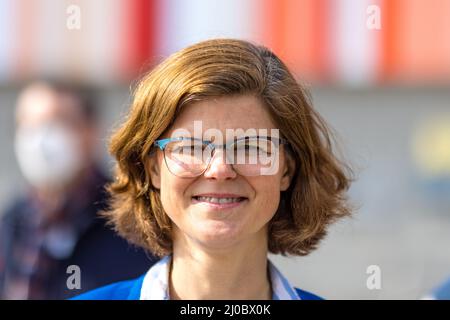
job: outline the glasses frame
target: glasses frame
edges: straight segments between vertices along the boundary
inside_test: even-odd
[[[206,171],[207,171],[215,154],[215,150],[218,148],[224,149],[225,151],[229,150],[231,146],[239,141],[246,140],[250,138],[261,138],[272,141],[278,140],[278,146],[283,145],[289,145],[289,143],[286,139],[278,137],[266,136],[245,136],[247,137],[238,138],[224,144],[214,144],[212,141],[189,137],[177,137],[160,139],[155,141],[153,145],[159,148],[163,152],[165,163],[170,172],[176,176],[180,177],[173,173],[170,169],[167,163],[166,154],[165,150],[167,145],[171,142],[175,141],[190,140],[194,140],[202,142],[207,148],[212,146],[211,154],[206,165],[204,170],[200,173],[191,177],[182,177],[180,178],[192,178],[200,176]],[[233,163],[230,163],[232,167],[235,172],[240,174],[239,171],[235,168]],[[152,150],[149,155],[150,155],[154,152]]]

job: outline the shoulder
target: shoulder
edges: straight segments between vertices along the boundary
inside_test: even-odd
[[[297,293],[303,301],[304,300],[324,300],[323,298],[307,291],[297,288],[295,288],[295,289]]]
[[[138,300],[140,296],[140,292],[145,274],[140,277],[135,279],[117,282],[87,292],[79,295],[68,300]]]
[[[24,196],[16,198],[10,202],[4,207],[0,213],[0,235],[2,239],[0,242],[1,245],[6,239],[12,239],[17,232],[25,227],[28,220],[30,220],[30,203],[28,198]]]
[[[11,223],[26,215],[26,211],[30,208],[30,201],[28,195],[21,195],[8,202],[5,207],[3,207],[0,215],[2,223]]]

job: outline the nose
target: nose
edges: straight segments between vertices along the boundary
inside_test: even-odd
[[[225,151],[216,148],[208,167],[204,173],[204,177],[208,178],[220,180],[231,179],[235,178],[237,175],[236,171],[233,169],[232,164],[226,163]]]

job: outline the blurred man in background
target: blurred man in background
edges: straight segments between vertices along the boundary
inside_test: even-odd
[[[106,194],[103,189],[107,179],[97,165],[94,152],[97,145],[97,126],[95,109],[88,96],[72,87],[54,83],[34,83],[25,89],[19,97],[16,112],[15,150],[20,169],[29,184],[29,190],[13,202],[1,217],[0,228],[0,299],[63,299],[112,282],[141,275],[152,265],[154,258],[135,248],[130,247],[125,241],[114,234],[97,214],[105,206]],[[74,270],[79,270],[81,288],[68,286],[68,279]],[[69,269],[72,265],[80,269]]]

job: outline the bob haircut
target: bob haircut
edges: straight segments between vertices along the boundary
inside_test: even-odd
[[[110,197],[109,208],[101,213],[122,237],[160,257],[172,253],[171,221],[162,206],[159,190],[152,186],[147,164],[155,141],[169,128],[182,108],[192,102],[220,96],[252,94],[258,97],[273,119],[282,136],[289,141],[288,151],[295,160],[296,168],[290,187],[281,193],[280,204],[268,227],[268,249],[270,253],[286,255],[306,255],[316,248],[320,240],[326,235],[327,227],[337,219],[352,214],[346,194],[351,182],[349,167],[334,156],[332,149],[332,136],[329,128],[317,112],[313,110],[308,93],[295,79],[286,66],[275,54],[266,48],[242,40],[230,39],[214,39],[197,43],[171,55],[142,78],[134,90],[134,98],[127,118],[112,136],[109,147],[110,152],[116,160],[115,180],[106,187]]]

